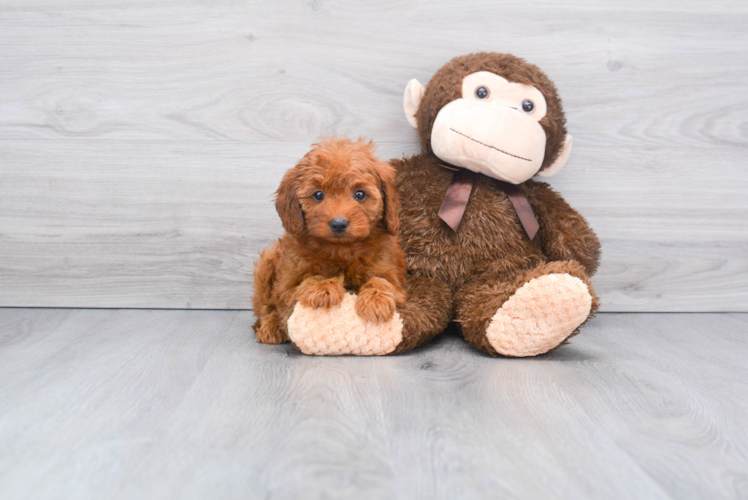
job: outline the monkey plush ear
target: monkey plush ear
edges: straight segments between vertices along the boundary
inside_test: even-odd
[[[415,116],[425,91],[423,86],[417,79],[411,79],[407,84],[404,95],[404,109],[407,120],[413,128],[417,128],[417,121]]]
[[[572,147],[572,136],[567,133],[562,149],[554,163],[538,173],[539,176],[544,177],[550,177],[559,172],[568,160]]]

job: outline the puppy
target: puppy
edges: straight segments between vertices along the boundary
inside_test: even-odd
[[[293,168],[286,173],[276,194],[276,208],[286,232],[282,238],[263,251],[255,264],[253,305],[257,321],[254,326],[259,342],[275,344],[288,341],[286,323],[296,302],[311,308],[331,308],[341,303],[347,290],[358,293],[355,306],[358,315],[367,321],[382,322],[391,319],[398,304],[402,304],[407,298],[404,288],[406,265],[397,237],[399,227],[397,194],[394,186],[394,167],[375,158],[373,143],[331,137],[320,142]]]

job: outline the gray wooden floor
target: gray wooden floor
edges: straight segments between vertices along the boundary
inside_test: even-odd
[[[35,498],[562,498],[746,498],[748,494],[748,314],[600,314],[573,343],[547,356],[530,359],[492,359],[473,350],[458,336],[449,333],[424,348],[396,358],[321,358],[301,356],[293,347],[258,345],[250,333],[251,312],[233,311],[0,309],[0,498]]]

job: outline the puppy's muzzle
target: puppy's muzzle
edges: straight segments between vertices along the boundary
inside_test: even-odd
[[[338,217],[331,220],[329,224],[330,228],[332,232],[338,235],[343,234],[347,229],[350,223],[345,218]]]

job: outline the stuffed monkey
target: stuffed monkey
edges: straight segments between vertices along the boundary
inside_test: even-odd
[[[315,354],[356,354],[348,345],[370,343],[367,354],[398,354],[425,343],[444,330],[451,320],[456,322],[469,344],[491,355],[522,357],[545,353],[566,342],[597,309],[599,302],[590,281],[598,266],[601,245],[586,220],[545,183],[533,180],[533,175],[549,176],[559,171],[569,157],[573,139],[566,133],[564,112],[554,84],[537,67],[509,54],[481,53],[457,57],[439,69],[425,88],[415,79],[408,83],[403,101],[408,122],[417,130],[423,153],[391,162],[397,171],[396,182],[400,200],[400,240],[408,262],[407,302],[398,308],[395,319],[385,325],[366,324],[352,309],[309,309],[297,304],[287,322],[289,338],[305,353],[304,345],[315,345]],[[327,345],[332,332],[349,332],[350,340]]]

